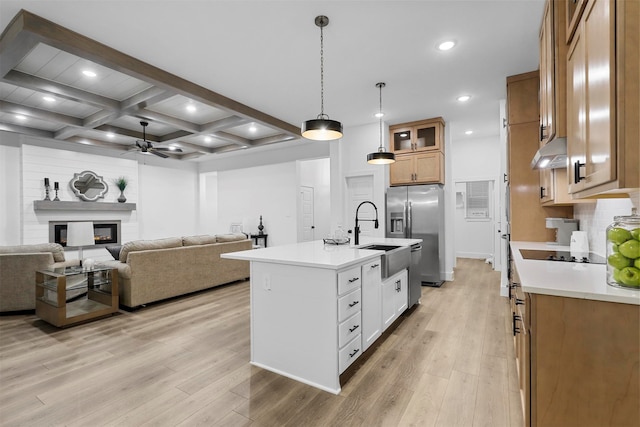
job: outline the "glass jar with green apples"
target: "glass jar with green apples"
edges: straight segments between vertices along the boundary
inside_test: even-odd
[[[614,286],[636,289],[640,289],[640,215],[633,214],[629,216],[618,216],[614,217],[614,222],[608,226],[606,230],[607,246],[607,284]]]

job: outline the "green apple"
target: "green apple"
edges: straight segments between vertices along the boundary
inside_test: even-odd
[[[636,228],[630,231],[632,237],[637,240],[640,240],[640,228]]]
[[[619,276],[621,283],[622,283],[628,286],[636,287],[640,287],[640,269],[633,267],[625,267],[620,271]]]
[[[636,258],[638,259],[635,259],[633,267],[634,266],[636,268],[640,269],[640,258]]]
[[[615,227],[607,231],[607,239],[610,241],[619,245],[630,239],[631,239],[631,233],[627,230],[623,228]]]
[[[621,283],[620,274],[620,270],[613,268],[612,275],[613,280],[619,283]]]
[[[631,265],[631,260],[620,253],[616,252],[609,255],[608,260],[608,264],[616,269],[620,270]]]
[[[612,243],[612,252],[619,252],[619,245],[614,243]]]
[[[618,252],[624,256],[631,259],[635,259],[640,257],[640,242],[636,240],[632,239],[619,245]]]

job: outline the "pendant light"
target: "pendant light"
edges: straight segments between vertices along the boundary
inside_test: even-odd
[[[338,139],[343,136],[343,129],[342,125],[339,121],[331,120],[328,115],[324,114],[324,75],[323,42],[323,28],[329,24],[329,18],[323,15],[315,17],[315,22],[316,26],[320,27],[320,55],[321,59],[320,63],[321,87],[321,113],[314,119],[303,122],[301,129],[301,133],[304,138],[315,140],[326,141]]]
[[[379,165],[384,164],[390,164],[395,162],[395,154],[391,152],[384,151],[383,143],[382,122],[383,113],[382,108],[382,88],[386,86],[386,83],[380,82],[375,85],[379,88],[380,94],[380,109],[378,114],[379,120],[379,126],[380,144],[377,152],[371,153],[367,155],[367,162],[370,164],[375,164]]]

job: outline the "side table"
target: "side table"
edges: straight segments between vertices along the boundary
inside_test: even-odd
[[[118,270],[106,267],[98,267],[88,270],[76,267],[58,268],[50,270],[40,270],[36,272],[36,316],[58,327],[64,327],[110,315],[118,311],[119,298],[118,289]],[[86,295],[67,302],[67,292],[72,290],[77,291],[86,288]]]
[[[267,240],[268,234],[251,234],[250,237],[254,240],[255,244],[255,245],[259,245],[258,241],[261,239],[264,241],[264,248],[268,247],[267,246]]]

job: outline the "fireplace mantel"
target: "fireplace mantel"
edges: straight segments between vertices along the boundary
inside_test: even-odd
[[[136,210],[136,203],[121,203],[99,202],[85,202],[63,201],[56,201],[38,200],[34,202],[34,211],[45,210],[72,211],[131,211]]]

